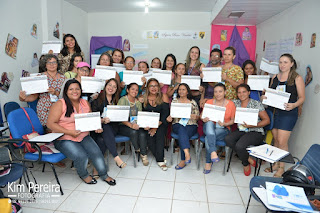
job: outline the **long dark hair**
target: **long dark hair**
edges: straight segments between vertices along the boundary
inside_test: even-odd
[[[251,64],[253,66],[254,70],[254,74],[256,75],[257,73],[256,72],[257,68],[256,67],[255,62],[254,62],[251,60],[247,60],[243,63],[242,68],[244,75],[244,79],[246,79],[248,77],[245,72],[245,67],[249,64]]]
[[[124,63],[124,59],[125,57],[123,51],[120,49],[114,49],[112,52],[112,57],[116,51],[120,52],[122,56],[122,58],[120,62],[122,65]]]
[[[171,54],[167,54],[165,58],[163,63],[163,67],[162,70],[166,70],[167,66],[166,68],[166,62],[168,57],[171,57],[173,59],[174,63],[172,69],[174,69],[174,66],[175,68],[177,61],[176,63],[176,58],[173,54],[169,53]]]
[[[117,104],[117,103],[119,99],[119,93],[120,89],[118,81],[114,78],[112,78],[107,81],[106,81],[103,91],[101,92],[100,93],[97,99],[98,100],[98,104],[101,105],[106,99],[106,86],[112,81],[114,81],[116,84],[117,88],[116,92],[112,95],[112,100],[113,104]]]
[[[107,51],[101,54],[97,63],[97,65],[100,65],[101,64],[100,61],[103,55],[105,55],[109,58],[110,62],[110,66],[113,66],[113,60],[109,53]]]
[[[66,34],[63,38],[63,47],[61,51],[60,52],[63,56],[67,56],[69,53],[68,48],[65,44],[65,42],[66,38],[70,37],[74,39],[75,41],[74,52],[79,53],[81,53],[81,49],[75,37],[71,34]]]
[[[83,58],[81,54],[82,53],[74,53],[71,58],[70,63],[68,70],[68,71],[72,71],[74,67],[74,63],[75,57],[81,57],[81,58],[83,62]]]
[[[188,98],[191,102],[193,98],[192,97],[191,91],[189,86],[187,85],[189,84],[184,83],[180,83],[182,84],[179,84],[177,91],[179,91],[179,88],[182,86],[185,86],[187,90],[188,94],[187,95],[187,100]],[[177,94],[177,98],[180,98],[179,92]]]
[[[287,81],[289,86],[295,85],[294,84],[295,80],[298,75],[300,75],[296,72],[297,66],[297,64],[295,60],[291,54],[286,53],[284,54],[283,54],[279,57],[282,58],[280,57],[285,57],[289,58],[291,63],[293,63],[293,65],[290,69]]]
[[[158,59],[160,63],[160,69],[162,64],[160,58],[156,57],[152,59],[151,64],[152,65],[153,61],[156,59]],[[150,67],[153,68],[152,66]]]
[[[67,109],[65,115],[65,117],[70,117],[73,112],[74,114],[74,108],[71,101],[67,95],[67,92],[70,86],[70,85],[75,83],[79,85],[81,92],[80,98],[81,96],[82,98],[82,88],[80,82],[75,79],[71,79],[67,81],[64,88],[63,93],[63,98],[65,101]]]

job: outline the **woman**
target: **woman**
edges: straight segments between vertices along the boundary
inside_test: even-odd
[[[122,64],[124,63],[124,59],[125,59],[123,51],[119,49],[114,49],[112,53],[112,57],[113,63],[118,63]]]
[[[127,56],[124,61],[125,69],[126,70],[132,71],[135,65],[135,59],[131,56]],[[120,79],[120,86],[122,90],[120,94],[120,97],[124,96],[126,93],[126,85],[124,81],[123,80],[123,72],[121,72],[119,73]],[[141,87],[142,86],[139,86],[139,92]]]
[[[236,99],[237,97],[236,91],[236,87],[241,84],[244,83],[244,77],[242,69],[238,66],[233,64],[233,60],[234,60],[236,56],[236,52],[234,48],[232,47],[228,47],[224,50],[223,59],[225,63],[222,69],[222,79],[225,83],[226,89],[226,98],[230,100]]]
[[[178,92],[177,99],[171,103],[191,103],[191,114],[190,118],[173,118],[169,115],[167,118],[167,122],[172,122],[172,131],[179,136],[179,142],[181,150],[181,160],[179,164],[175,166],[175,170],[182,170],[186,165],[191,163],[191,159],[189,149],[190,151],[190,145],[189,141],[191,137],[197,133],[197,121],[199,118],[199,109],[197,103],[193,100],[191,95],[191,91],[188,85],[183,83],[178,86]]]
[[[74,78],[76,77],[77,73],[77,65],[78,63],[83,61],[83,57],[82,57],[81,53],[77,53],[73,54],[70,61],[70,65],[67,72],[64,74],[67,79]]]
[[[137,117],[138,111],[142,111],[142,106],[141,102],[139,102],[137,98],[136,99],[138,92],[138,86],[136,83],[132,83],[126,86],[127,95],[122,97],[118,102],[118,105],[129,106],[130,106],[129,121],[122,122],[122,125],[120,124],[118,133],[125,136],[130,137],[130,141],[131,141],[137,153],[140,153],[141,158],[144,166],[147,166],[149,163],[147,156],[147,146],[146,133],[141,129],[139,129],[139,125],[137,125]]]
[[[178,88],[181,82],[181,76],[185,74],[186,68],[184,64],[180,63],[175,66],[174,71],[175,76],[171,83],[170,87],[168,89],[167,94],[169,98],[173,97],[173,99],[174,101],[177,97],[178,92]]]
[[[205,175],[211,172],[212,163],[215,163],[220,161],[216,151],[217,149],[216,145],[216,141],[220,140],[224,140],[225,136],[230,133],[230,126],[234,124],[235,110],[235,106],[232,101],[225,98],[226,93],[226,89],[225,84],[219,83],[214,86],[214,99],[207,100],[206,104],[216,105],[217,106],[226,108],[224,119],[224,121],[220,121],[216,122],[210,121],[208,117],[203,118],[202,120],[204,123],[203,130],[205,134],[205,144],[207,153],[206,156],[206,161],[205,168],[203,172]]]
[[[235,99],[234,102],[236,107],[241,107],[245,108],[258,109],[259,111],[258,117],[258,121],[256,126],[246,124],[246,123],[242,124],[238,124],[238,128],[236,131],[229,134],[225,137],[225,141],[227,145],[233,149],[237,154],[242,163],[245,175],[248,176],[251,174],[251,164],[254,168],[256,165],[256,161],[249,157],[248,150],[247,152],[246,148],[253,145],[254,146],[261,145],[265,136],[263,127],[270,123],[269,117],[260,101],[255,100],[250,97],[250,87],[246,84],[241,84],[236,88],[238,99]]]
[[[151,64],[151,68],[160,69],[161,69],[161,60],[157,57],[156,57],[152,59]]]
[[[55,103],[50,111],[48,121],[48,127],[55,132],[63,133],[65,134],[54,142],[55,148],[57,149],[67,157],[73,161],[78,174],[83,181],[88,184],[95,184],[98,182],[91,176],[90,176],[87,170],[88,159],[90,159],[94,166],[98,171],[100,177],[111,186],[116,185],[116,181],[108,176],[104,158],[98,146],[89,135],[89,132],[82,132],[75,129],[75,121],[74,114],[90,113],[91,109],[89,103],[85,100],[81,98],[81,85],[76,79],[72,79],[67,82],[63,91],[63,99],[61,99]],[[96,132],[102,132],[102,128],[101,130],[96,130]]]
[[[93,137],[97,143],[103,155],[104,155],[107,148],[114,158],[114,160],[119,168],[124,168],[127,164],[122,161],[117,152],[116,146],[115,137],[118,131],[118,127],[119,123],[115,122],[111,123],[109,117],[103,117],[106,110],[105,108],[109,105],[117,105],[119,98],[119,88],[118,81],[114,78],[107,81],[103,90],[99,95],[97,99],[92,102],[92,112],[100,112],[102,118],[101,120],[103,131],[101,134],[97,134],[93,133]],[[93,173],[94,177],[98,174],[95,168]]]
[[[165,137],[167,130],[167,121],[166,119],[169,115],[169,99],[167,95],[161,93],[160,89],[160,85],[157,79],[152,78],[148,80],[146,92],[144,95],[143,111],[156,112],[160,113],[160,119],[158,128],[144,128],[148,133],[147,138],[148,146],[155,158],[159,167],[164,171],[168,170],[166,164],[164,161],[164,149]]]
[[[48,92],[37,94],[26,95],[25,91],[20,91],[19,97],[20,101],[28,102],[32,102],[39,98],[37,105],[37,114],[41,124],[46,128],[47,124],[47,120],[49,112],[50,107],[51,107],[53,102],[57,100],[61,90],[62,85],[65,80],[65,76],[59,73],[60,65],[58,59],[55,55],[47,54],[49,55],[44,56],[43,60],[40,61],[40,66],[45,68],[46,71],[42,73],[48,77],[48,85],[49,87]]]
[[[296,72],[297,65],[295,60],[291,54],[284,54],[280,56],[279,65],[279,74],[273,76],[271,82],[270,88],[290,93],[290,97],[289,102],[285,106],[285,110],[277,109],[276,108],[272,109],[274,113],[274,124],[272,132],[274,139],[274,146],[284,150],[288,151],[288,141],[290,137],[292,131],[298,118],[298,108],[304,103],[305,99],[305,86],[303,78]],[[277,177],[281,177],[285,170],[283,161],[279,163],[275,163],[273,167],[273,171],[277,171],[274,176]],[[270,168],[266,168],[266,172],[270,172]],[[262,96],[262,100],[267,97]]]
[[[168,70],[172,71],[176,65],[176,57],[172,54],[171,53],[169,54],[165,57],[162,70]],[[161,92],[164,94],[166,94],[169,87],[169,85],[163,85],[162,83],[160,84],[161,88]],[[174,77],[174,73],[172,77],[173,79]]]
[[[257,69],[255,63],[251,60],[246,60],[243,64],[242,68],[244,72],[244,83],[247,84],[249,74],[250,75],[257,75],[257,72],[256,74]],[[262,92],[260,91],[259,91],[254,90],[250,91],[250,98],[251,98],[255,100],[260,101],[260,96],[261,98]]]
[[[63,38],[63,47],[59,54],[58,53],[58,58],[61,65],[61,73],[63,74],[66,72],[70,65],[70,61],[73,54],[76,53],[80,53],[83,59],[83,61],[85,61],[84,57],[84,53],[82,52],[80,47],[77,42],[76,38],[71,34],[65,34]]]
[[[144,61],[140,61],[138,64],[138,71],[143,71],[143,75],[144,74],[148,73],[149,69],[149,67],[148,63]]]

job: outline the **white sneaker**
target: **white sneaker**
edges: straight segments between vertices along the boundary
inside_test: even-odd
[[[160,168],[164,171],[167,171],[168,168],[165,162],[159,162],[157,163]]]

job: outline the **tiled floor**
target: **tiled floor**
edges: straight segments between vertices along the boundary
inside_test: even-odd
[[[222,175],[223,161],[215,164],[211,173],[207,175],[202,174],[204,158],[202,155],[201,167],[200,171],[196,170],[195,155],[192,153],[192,163],[182,170],[176,171],[173,166],[166,171],[162,171],[157,165],[153,157],[149,156],[150,166],[144,167],[140,161],[135,169],[133,166],[132,157],[128,155],[119,156],[128,163],[127,167],[121,170],[115,164],[112,159],[109,160],[110,164],[110,170],[108,174],[117,180],[117,186],[110,186],[99,179],[97,185],[89,185],[82,182],[75,171],[70,169],[70,161],[66,161],[67,165],[66,169],[57,168],[58,174],[65,195],[59,197],[51,198],[56,203],[35,203],[23,204],[23,213],[82,212],[88,213],[93,212],[131,213],[158,213],[189,213],[217,213],[221,212],[225,213],[244,212],[249,196],[249,182],[252,176],[248,177],[244,176],[241,164],[238,159],[234,157],[231,164],[231,170],[224,176]],[[48,165],[44,173],[41,172],[41,165],[35,165],[35,168],[32,169],[38,183],[56,183],[55,179],[50,167]],[[265,209],[257,201],[253,200],[248,211],[254,213],[265,212]],[[176,152],[173,159],[174,165],[178,162],[180,156]],[[265,175],[262,169],[261,175]],[[167,160],[169,155],[166,151]],[[263,164],[263,169],[267,166]]]

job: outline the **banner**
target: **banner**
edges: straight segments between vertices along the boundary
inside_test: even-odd
[[[189,30],[183,31],[162,30],[150,30],[148,31],[144,31],[142,36],[144,40],[145,39],[194,39],[192,40],[199,39],[205,39],[205,32],[203,31],[193,31]]]

